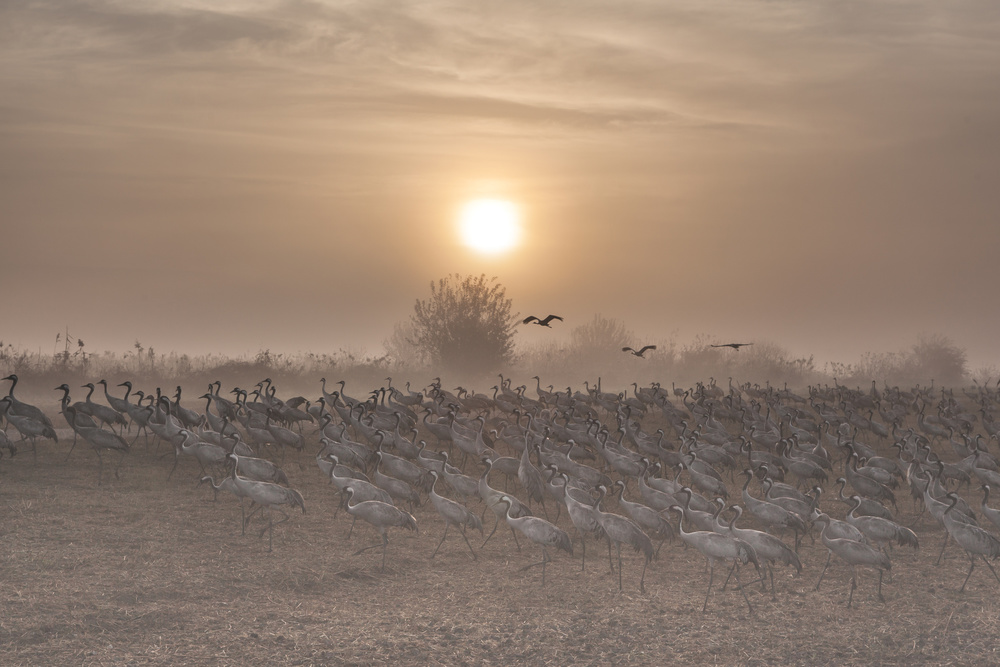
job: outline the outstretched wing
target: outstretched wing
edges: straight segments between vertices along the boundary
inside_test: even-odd
[[[630,352],[634,353],[636,351],[632,348],[627,346],[620,349],[624,352]]]
[[[541,321],[535,316],[527,316],[522,322],[522,324],[527,324],[533,321]]]
[[[545,325],[552,321],[553,319],[557,319],[558,320],[563,321],[563,318],[557,315],[550,314],[543,320],[541,320],[541,324]]]
[[[638,353],[640,356],[649,350],[656,350],[658,346],[654,345],[645,345]]]

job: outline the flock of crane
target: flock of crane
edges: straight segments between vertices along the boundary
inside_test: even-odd
[[[892,545],[918,547],[918,534],[898,521],[897,492],[908,487],[916,510],[928,513],[944,530],[938,564],[949,541],[958,544],[971,561],[961,592],[981,559],[1000,583],[991,561],[1000,555],[1000,511],[988,507],[990,487],[1000,485],[1000,463],[987,446],[1000,436],[1000,423],[993,420],[1000,393],[981,386],[960,393],[931,387],[850,389],[844,386],[810,387],[806,397],[786,389],[734,384],[723,390],[713,379],[690,389],[632,386],[633,392],[607,392],[585,381],[583,391],[544,389],[536,375],[534,397],[502,376],[490,395],[443,388],[439,377],[421,392],[384,385],[362,398],[348,396],[345,383],[328,393],[325,378],[315,403],[302,396],[281,400],[270,378],[259,382],[252,391],[236,388],[224,397],[220,381],[208,386],[203,413],[181,405],[181,387],[172,398],[157,391],[148,395],[123,381],[124,397],[112,395],[105,380],[89,385],[85,401],[72,402],[70,387],[63,383],[59,411],[74,436],[67,460],[78,440],[88,443],[98,457],[98,486],[103,482],[103,451],[120,453],[114,476],[138,439],[169,444],[174,454],[173,476],[181,457],[194,457],[201,467],[199,479],[240,499],[242,533],[258,510],[267,514],[268,549],[272,549],[274,526],[291,519],[285,509],[306,506],[281,467],[289,447],[302,453],[312,442],[319,474],[339,491],[345,512],[370,524],[382,540],[358,552],[381,547],[384,571],[391,528],[418,530],[413,511],[429,498],[445,529],[431,557],[438,554],[452,526],[460,533],[473,559],[479,558],[468,532],[479,531],[486,545],[504,522],[520,552],[519,534],[541,549],[540,567],[543,586],[551,549],[579,556],[585,569],[587,537],[607,542],[609,565],[622,585],[622,546],[642,554],[641,591],[647,567],[674,536],[706,558],[709,574],[703,610],[707,609],[717,565],[727,564],[750,611],[754,611],[739,574],[752,565],[763,589],[776,599],[773,567],[779,563],[802,570],[798,552],[803,537],[818,538],[830,553],[814,588],[818,589],[834,555],[852,568],[848,608],[852,605],[859,565],[878,572],[877,599],[882,600],[883,573],[892,570]],[[9,375],[10,391],[0,402],[0,452],[44,438],[58,441],[57,429],[44,411],[15,397],[17,375]],[[823,485],[838,488],[835,498],[850,507],[841,521],[821,509]],[[958,490],[972,491],[982,489],[981,520]],[[739,474],[742,478],[741,502],[730,504],[730,489]],[[493,485],[501,474],[517,491],[500,490]],[[756,523],[756,530],[737,525],[744,513]],[[97,385],[102,386],[107,405],[92,400]],[[487,537],[483,521],[489,511],[495,520]]]

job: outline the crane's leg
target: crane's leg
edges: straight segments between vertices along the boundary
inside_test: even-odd
[[[946,532],[945,539],[942,544],[942,546],[937,560],[935,566],[940,565],[946,546],[951,538],[950,533]]]
[[[882,602],[885,603],[884,597],[881,591],[881,588],[883,576],[883,570],[879,569],[879,576],[877,592],[878,599]]]
[[[725,591],[727,587],[728,582],[732,576],[736,568],[736,561],[734,560],[733,564],[730,569],[725,580],[721,589],[721,591]]]
[[[466,535],[464,528],[461,533],[470,551],[474,560],[478,560],[478,558]]]
[[[268,521],[268,526],[264,530],[268,531],[269,535],[269,552],[273,551],[272,550],[273,544],[273,516],[270,507],[267,507]],[[263,536],[263,529],[259,536],[259,538]]]
[[[984,561],[990,569],[996,579],[1000,582],[1000,576],[998,576],[996,571],[994,568],[985,557],[983,559]]]
[[[94,450],[98,457],[99,461],[99,474],[98,485],[101,486],[102,482],[102,478],[103,460],[99,448]]]
[[[384,572],[385,570],[385,565],[387,546],[388,541],[387,536],[384,532],[382,538],[382,547],[383,555],[382,560],[381,571]]]
[[[616,545],[618,564],[619,591],[622,592],[623,588],[622,583],[622,570],[621,547],[621,543],[617,541]],[[609,549],[610,547],[610,541],[609,543]]]
[[[577,528],[577,533],[580,537],[581,544],[582,550],[582,556],[581,571],[585,570],[586,543],[585,535]]]
[[[127,453],[124,449],[121,453],[121,457],[119,463],[115,469],[115,475],[116,479],[120,479],[119,472],[122,464]]]
[[[348,541],[350,539],[353,532],[353,529],[355,525],[356,521],[356,517],[352,517],[352,522],[351,527],[349,531],[349,533],[347,537]]]
[[[644,578],[647,566],[650,561],[647,557],[644,561],[640,582],[640,592],[645,594],[644,582]]]
[[[714,563],[709,559],[708,563],[710,571],[710,577],[707,591],[703,606],[703,614],[707,609],[707,604],[713,581],[714,577]]]
[[[520,553],[521,549],[515,530],[511,526],[510,528],[511,532],[517,547],[518,553],[519,551]]]
[[[832,552],[828,552],[828,557],[824,567],[818,580],[814,590],[818,591],[824,576],[832,557]]]
[[[767,568],[767,572],[768,571],[770,575],[772,596],[772,601],[777,601],[773,573],[773,565],[768,564]]]
[[[490,534],[484,541],[480,548],[483,548],[489,541],[495,533],[498,527],[499,523],[499,516],[495,514],[496,521],[493,529]],[[483,511],[483,516],[485,516],[486,507]]]
[[[450,525],[447,521],[445,524],[445,530],[441,540],[432,554],[431,559],[435,557],[438,551],[445,540],[448,532]],[[471,545],[470,548],[471,550]]]
[[[734,562],[735,570],[735,575],[738,587],[746,602],[748,606],[748,610],[751,615],[753,613],[753,609],[746,593],[740,579],[739,573],[740,569],[738,564]]]
[[[75,429],[74,430],[74,437],[73,442],[70,449],[64,462],[69,460],[71,454],[77,442],[77,439],[78,435]]]
[[[959,592],[963,592],[970,577],[974,569],[975,563],[975,557],[970,555],[970,568]]]
[[[850,592],[848,605],[848,609],[852,608],[851,607],[853,598],[853,594],[857,587],[856,578],[856,570],[854,566],[852,566],[852,575]]]

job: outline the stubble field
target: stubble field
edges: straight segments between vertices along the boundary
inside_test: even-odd
[[[853,609],[847,609],[850,569],[835,557],[819,591],[813,590],[828,552],[818,539],[805,538],[800,551],[803,573],[776,567],[777,602],[757,585],[747,585],[752,615],[736,589],[719,590],[726,573],[720,567],[705,613],[701,611],[709,576],[702,556],[676,539],[664,545],[646,573],[646,593],[639,592],[640,555],[624,550],[624,591],[609,569],[606,546],[588,538],[586,569],[581,571],[579,541],[574,558],[559,552],[547,568],[544,588],[540,568],[520,569],[540,557],[539,549],[523,540],[520,553],[504,526],[485,547],[470,533],[479,560],[474,560],[454,528],[435,558],[431,557],[445,526],[428,501],[414,511],[420,534],[391,529],[386,569],[380,571],[380,549],[354,554],[380,538],[361,521],[348,541],[349,520],[313,460],[319,445],[310,428],[306,453],[290,452],[283,466],[293,486],[303,494],[307,510],[275,528],[273,552],[257,534],[265,524],[259,517],[240,535],[240,507],[232,496],[196,486],[200,469],[192,457],[183,458],[171,481],[166,479],[173,460],[166,445],[147,447],[140,438],[126,459],[119,480],[110,476],[98,487],[95,455],[84,442],[65,463],[72,431],[60,430],[60,443],[40,442],[36,464],[28,446],[0,465],[0,664],[170,664],[297,665],[326,664],[997,664],[1000,586],[985,567],[978,565],[964,593],[958,593],[970,561],[958,547],[950,545],[940,566],[934,565],[944,532],[926,513],[918,519],[905,487],[900,489],[898,519],[916,530],[922,549],[895,548],[883,604],[875,596],[876,574],[861,568]],[[840,518],[848,507],[833,499],[829,483],[820,508]],[[975,487],[961,492],[976,507],[981,497]],[[739,499],[739,477],[729,483],[730,499]],[[504,476],[493,475],[491,485],[504,489]],[[650,415],[643,428],[655,430],[658,417]],[[574,534],[564,511],[558,525]],[[752,568],[743,569],[744,583],[753,576]],[[58,428],[63,417],[48,409]],[[603,509],[617,511],[613,499]]]

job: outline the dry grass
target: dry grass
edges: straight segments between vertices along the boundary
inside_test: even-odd
[[[238,503],[224,494],[215,503],[208,487],[195,488],[197,464],[183,460],[171,482],[165,479],[171,462],[139,443],[124,464],[121,478],[97,487],[94,453],[78,447],[70,463],[63,463],[67,445],[41,444],[37,466],[29,452],[0,462],[0,664],[235,664],[293,665],[398,663],[415,664],[982,664],[999,662],[995,640],[1000,630],[999,587],[986,568],[978,566],[965,593],[957,593],[969,562],[953,545],[941,567],[933,567],[943,532],[925,516],[914,525],[924,549],[894,551],[892,582],[884,584],[885,605],[875,599],[873,572],[861,570],[854,609],[846,609],[850,571],[834,560],[819,593],[812,590],[828,552],[806,539],[801,551],[803,575],[777,570],[778,602],[751,586],[752,616],[737,591],[713,589],[707,613],[700,612],[708,578],[703,559],[677,542],[665,545],[646,575],[647,594],[638,593],[639,557],[628,552],[623,594],[609,571],[605,549],[589,542],[587,569],[561,552],[549,566],[544,589],[539,568],[518,571],[540,555],[533,545],[518,553],[508,531],[499,531],[474,562],[454,529],[435,560],[429,558],[444,528],[429,503],[415,512],[421,533],[391,532],[386,572],[379,572],[380,550],[352,555],[378,536],[360,521],[351,541],[346,540],[350,519],[343,511],[335,517],[336,499],[307,454],[284,464],[293,485],[304,493],[308,510],[275,529],[273,553],[254,531],[264,525],[256,519],[245,537],[240,535]],[[915,519],[908,500],[902,501],[904,522]],[[839,517],[844,508],[826,499],[824,507]]]

